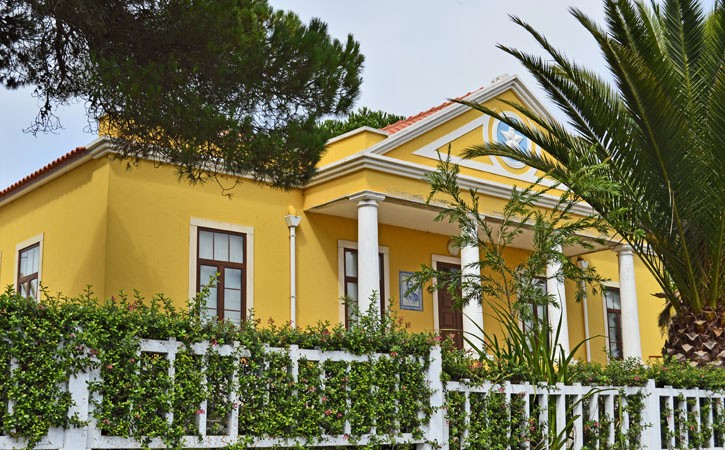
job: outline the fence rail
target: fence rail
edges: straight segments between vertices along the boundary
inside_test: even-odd
[[[651,450],[687,448],[723,449],[725,445],[725,399],[723,394],[695,389],[658,388],[652,379],[645,386],[620,388],[573,385],[537,386],[529,384],[493,384],[473,385],[465,381],[443,383],[441,350],[433,347],[426,365],[427,369],[420,380],[428,393],[420,406],[416,429],[407,429],[402,425],[403,417],[394,417],[394,433],[376,433],[380,418],[371,418],[365,433],[354,427],[346,413],[341,429],[334,433],[320,425],[320,434],[313,439],[291,436],[246,435],[240,432],[241,408],[233,407],[220,427],[221,432],[209,433],[209,421],[220,421],[218,417],[211,419],[206,397],[199,405],[192,432],[178,440],[182,448],[220,448],[243,441],[249,447],[294,447],[364,446],[371,443],[410,444],[419,449],[479,448],[483,445],[500,448],[549,448],[557,438],[563,446],[573,449],[645,448]],[[167,444],[158,437],[143,443],[132,437],[110,435],[98,422],[98,415],[94,408],[104,403],[99,390],[91,387],[103,384],[102,371],[97,368],[71,377],[65,387],[75,401],[68,414],[85,422],[85,426],[51,430],[35,448],[42,449],[114,449],[165,448]],[[250,351],[236,345],[215,345],[206,341],[190,346],[170,340],[141,340],[140,354],[161,355],[168,362],[166,376],[173,381],[176,376],[176,357],[183,351],[201,357],[211,353],[234,361],[229,377],[231,389],[224,392],[229,404],[238,405],[244,395],[237,382],[242,370],[240,360],[253,357]],[[265,347],[265,354],[284,356],[289,363],[286,369],[293,385],[298,386],[302,363],[325,367],[326,362],[340,363],[348,375],[356,364],[371,364],[392,359],[388,354],[355,355],[347,352]],[[400,375],[391,386],[375,385],[369,391],[369,396],[399,396],[405,388]],[[0,450],[26,447],[25,441],[8,436],[0,436]],[[348,413],[357,400],[346,384],[344,402]],[[324,369],[318,371],[319,379],[315,381],[324,394],[329,380]],[[172,409],[162,415],[169,425],[176,423]],[[203,389],[207,385],[206,365],[201,365]],[[394,415],[403,414],[394,401],[391,410]],[[5,407],[12,412],[13,404],[11,399]],[[19,369],[11,364],[11,370]]]

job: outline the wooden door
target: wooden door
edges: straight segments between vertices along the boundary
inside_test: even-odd
[[[453,340],[457,348],[463,348],[463,316],[462,311],[454,306],[453,296],[445,288],[437,290],[438,302],[439,329],[443,336],[449,335]],[[460,273],[461,269],[459,265],[437,262],[437,270],[447,272]]]

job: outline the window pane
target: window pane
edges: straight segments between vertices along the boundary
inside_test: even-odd
[[[244,263],[244,240],[242,236],[230,235],[230,261],[237,263]]]
[[[28,275],[28,266],[29,256],[27,252],[21,252],[20,255],[20,272],[19,276],[24,277]]]
[[[208,308],[204,310],[204,314],[205,318],[210,319],[216,318],[217,316],[217,312],[216,308]]]
[[[221,261],[229,261],[229,235],[222,233],[214,233],[214,260]]]
[[[30,283],[30,288],[29,297],[36,299],[38,298],[38,280],[39,279],[35,278],[31,280],[30,279],[29,285]]]
[[[621,305],[619,291],[616,289],[605,289],[605,295],[608,309],[614,309],[619,310],[621,309]]]
[[[608,313],[608,324],[609,342],[610,352],[611,356],[615,358],[619,358],[621,353],[621,349],[619,347],[620,337],[620,326],[617,314]]]
[[[39,269],[39,246],[35,246],[37,247],[33,247],[30,251],[31,256],[30,261],[29,273],[37,273]]]
[[[236,324],[240,324],[241,322],[241,311],[233,311],[225,310],[225,320],[227,320]]]
[[[357,277],[357,253],[356,251],[345,249],[345,276],[352,277]]]
[[[232,289],[224,289],[224,305],[225,309],[241,311],[241,291]]]
[[[199,283],[200,287],[204,286],[209,285],[212,277],[216,277],[217,271],[217,266],[200,265],[200,270]],[[216,282],[214,282],[213,285],[216,286]]]
[[[212,309],[216,311],[218,298],[218,292],[216,287],[209,289],[209,295],[206,299],[206,307]]]
[[[199,258],[206,259],[213,259],[213,233],[208,231],[199,231]]]
[[[357,305],[358,301],[358,284],[354,282],[347,282],[345,286],[345,295],[350,298],[355,305]]]
[[[235,289],[241,289],[242,285],[242,272],[240,269],[236,269],[224,268],[224,283],[226,288]]]

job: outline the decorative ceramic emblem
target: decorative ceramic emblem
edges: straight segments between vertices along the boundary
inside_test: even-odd
[[[495,120],[493,133],[496,141],[510,146],[517,147],[524,151],[529,152],[531,151],[531,141],[523,135],[505,123]],[[518,169],[525,167],[525,164],[511,158],[505,157],[501,159],[511,168]],[[507,113],[509,117],[514,115]]]

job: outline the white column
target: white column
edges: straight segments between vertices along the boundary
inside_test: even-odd
[[[461,249],[460,257],[461,259],[461,273],[463,285],[462,294],[465,301],[463,308],[463,327],[464,337],[473,341],[479,349],[481,348],[484,340],[483,329],[483,310],[479,299],[474,298],[475,290],[465,287],[466,283],[480,283],[480,258],[478,245],[467,245]],[[464,341],[464,349],[470,349],[471,347],[468,343]]]
[[[285,216],[285,222],[289,228],[290,250],[290,322],[292,327],[296,327],[296,227],[300,225],[301,217],[294,215],[292,210],[292,214],[291,214]]]
[[[561,272],[562,267],[560,261],[556,260],[551,260],[547,265],[546,271],[547,283],[547,292],[556,304],[549,304],[548,308],[549,324],[552,331],[551,338],[553,346],[560,345],[567,356],[570,351],[565,289],[563,274]],[[558,341],[553,343],[560,320],[561,326]],[[561,253],[562,251],[561,247],[557,246],[554,251]]]
[[[378,202],[384,200],[384,195],[371,192],[364,192],[357,195],[351,196],[350,200],[357,202],[358,208],[358,307],[361,314],[366,314],[371,307],[378,309],[379,301],[370,301],[374,292],[379,299],[380,291],[379,257],[378,238]]]
[[[634,268],[634,254],[632,248],[628,245],[623,245],[618,250],[619,276],[620,292],[623,358],[633,357],[642,359],[638,308]]]

